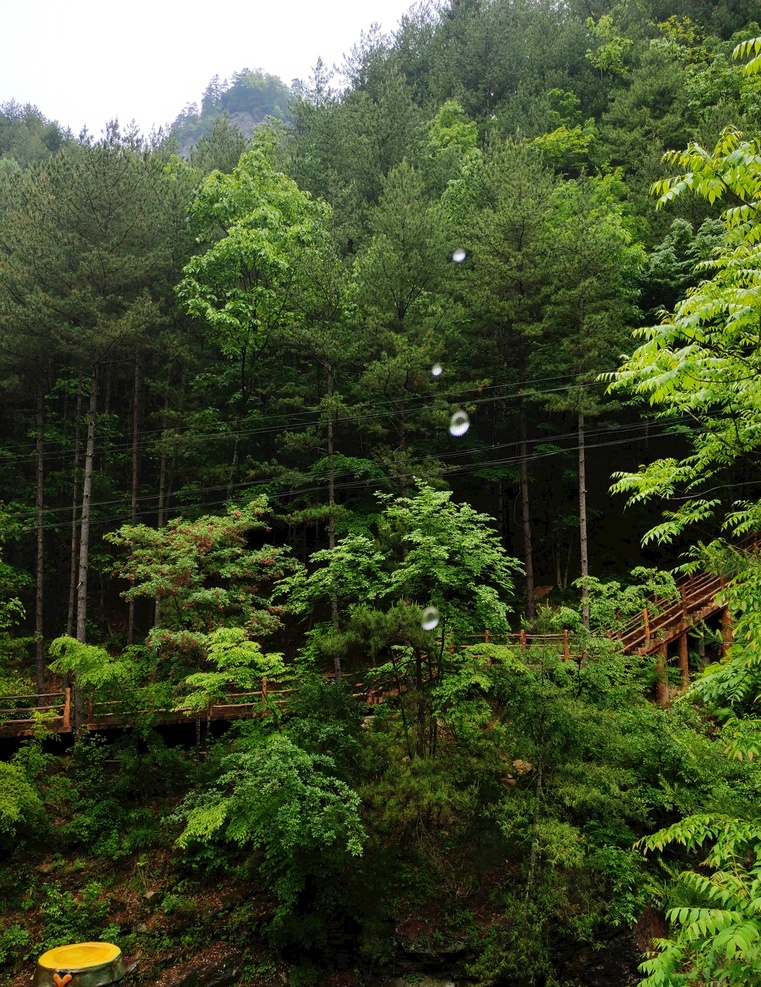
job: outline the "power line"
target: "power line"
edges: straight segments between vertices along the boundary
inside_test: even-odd
[[[668,435],[668,431],[650,433],[653,419],[627,425],[607,426],[586,430],[586,437],[593,440],[597,436],[621,433],[634,433],[629,440],[620,440],[610,445],[619,445],[642,438],[635,433],[646,432],[649,438],[655,439]],[[441,453],[437,458],[447,463],[457,459],[470,457],[517,446],[517,440],[508,442]],[[578,432],[574,431],[547,436],[536,436],[527,440],[527,445],[536,446],[576,439]],[[468,470],[485,466],[521,462],[521,455],[492,460],[482,460],[468,466]],[[536,460],[559,454],[570,453],[577,450],[578,446],[567,446],[532,455],[531,459]],[[243,481],[235,486],[243,488],[277,482],[277,476],[262,479]],[[124,503],[126,495],[110,500],[93,501],[91,507],[104,507]],[[46,514],[57,514],[70,515],[73,507],[69,504],[54,508],[46,508]],[[10,515],[14,520],[35,516],[36,509],[30,507],[28,511],[20,511]],[[335,471],[336,482],[340,482],[343,475],[354,476],[354,470],[348,467]],[[139,494],[138,501],[156,501],[159,493]],[[588,449],[603,448],[605,444],[590,445],[587,441]],[[446,465],[445,472],[456,472],[455,467]],[[417,462],[423,468],[426,459],[419,458]],[[324,473],[324,483],[328,482],[328,474]],[[315,479],[320,475],[312,474]]]
[[[448,409],[458,404],[475,407],[528,397],[533,400],[552,394],[575,389],[585,389],[600,386],[599,382],[572,383],[538,391],[533,389],[535,384],[565,379],[573,375],[563,375],[549,378],[540,378],[527,382],[518,390],[499,395],[479,396],[483,391],[510,386],[503,383],[457,392],[458,397],[432,404],[431,399],[435,394],[423,395],[410,399],[404,411],[408,417],[434,412],[446,413]],[[195,445],[227,439],[231,441],[276,434],[300,428],[307,428],[324,423],[319,411],[313,410],[305,417],[303,412],[269,416],[268,425],[237,430],[231,422],[231,427],[211,432],[177,432],[171,425],[160,428],[141,431],[140,440],[141,447],[147,436],[163,436],[174,431],[174,442],[187,435]],[[370,411],[344,415],[333,419],[334,427],[353,426],[398,414],[389,399],[373,403]],[[6,456],[0,462],[10,464],[24,462],[36,454],[36,446],[31,442],[26,446],[20,443],[4,447],[10,450],[16,448],[29,450],[24,454]],[[61,445],[56,449],[42,452],[42,461],[59,459],[73,450],[73,444]],[[110,456],[128,452],[132,449],[132,442],[106,444],[106,450]],[[102,431],[99,436],[102,442],[108,442],[108,431]]]
[[[413,481],[417,474],[414,467],[407,472],[383,479],[370,478],[358,479],[348,482],[341,478],[346,475],[355,476],[352,470],[339,471],[335,479],[336,490],[344,492],[379,487],[395,480]],[[523,458],[519,455],[493,459],[482,459],[461,465],[445,466],[442,476],[455,476],[475,473],[486,468],[502,467],[519,464]],[[324,491],[328,478],[326,474],[323,480],[276,491],[271,496],[278,499],[295,499],[309,494]],[[91,527],[130,522],[132,515],[131,509],[110,515],[90,518]],[[529,463],[578,451],[579,445],[561,447],[532,454],[528,459]],[[229,490],[243,490],[266,486],[278,482],[276,477],[268,480],[252,481],[243,481],[230,485]],[[632,440],[622,438],[598,443],[584,442],[588,452],[626,444]],[[72,506],[47,509],[44,514],[56,513],[68,516],[61,519],[64,525],[71,516]],[[214,500],[203,499],[203,509],[224,505],[231,499],[227,496]],[[10,515],[13,520],[22,521],[35,516],[35,509]],[[124,502],[123,498],[119,500],[92,502],[91,508],[105,507]],[[596,430],[598,435],[619,431],[631,431],[633,427],[622,428],[616,427],[609,430],[601,429]],[[156,513],[157,507],[137,511],[136,517],[145,517]],[[43,530],[57,529],[62,525],[54,521],[42,525]],[[140,501],[157,501],[158,493],[142,495]],[[650,433],[649,438],[656,439],[669,435],[668,431]],[[23,529],[23,534],[36,530],[36,524]],[[548,442],[547,438],[534,439],[535,444]],[[417,460],[417,465],[424,468],[424,460]],[[215,488],[206,487],[207,494]],[[645,423],[644,428],[652,423]]]

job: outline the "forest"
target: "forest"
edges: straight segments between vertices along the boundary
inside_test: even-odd
[[[372,987],[435,976],[475,987],[731,986],[761,983],[761,827],[758,762],[761,751],[761,461],[761,0],[422,0],[389,36],[371,27],[337,68],[322,63],[290,89],[260,69],[210,81],[202,102],[150,137],[112,120],[100,136],[68,133],[35,106],[0,105],[0,983],[22,987],[44,949],[98,939],[119,945],[134,986]],[[708,574],[721,587],[712,606],[683,632],[684,654],[624,647],[624,632],[685,604],[684,579]]]

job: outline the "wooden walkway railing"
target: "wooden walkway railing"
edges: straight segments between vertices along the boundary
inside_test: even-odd
[[[83,726],[89,733],[133,726],[138,715],[151,716],[157,725],[186,724],[201,721],[225,721],[266,715],[267,711],[283,705],[285,699],[294,690],[274,687],[263,678],[261,689],[249,692],[231,693],[200,711],[194,711],[187,708],[126,710],[123,704],[112,701],[89,701],[85,703]],[[43,694],[6,696],[0,698],[0,737],[31,737],[43,722],[45,729],[57,734],[74,732],[72,689],[66,688],[60,691]],[[384,689],[354,681],[352,685],[353,694],[369,706],[383,701],[384,696],[398,690],[393,686]]]
[[[646,607],[621,629],[607,636],[619,640],[626,655],[657,656],[658,700],[664,704],[668,702],[669,691],[666,676],[669,646],[676,642],[682,686],[689,684],[688,648],[687,633],[706,618],[724,610],[719,594],[726,583],[722,578],[705,574],[694,574],[678,582],[679,598],[676,602],[652,599],[654,614]],[[73,729],[72,697],[69,689],[38,695],[0,697],[0,737],[22,737],[32,735],[42,718],[46,728],[56,733],[70,733]],[[188,723],[197,718],[211,721],[230,720],[261,715],[270,706],[282,703],[289,690],[273,690],[263,679],[261,689],[253,692],[231,694],[198,714],[182,709],[139,711],[153,716],[157,724]],[[568,630],[555,634],[537,634],[523,630],[514,634],[498,635],[485,631],[482,640],[528,648],[535,646],[555,646],[561,649],[563,658],[578,657],[578,649]],[[91,702],[86,706],[84,727],[90,732],[132,726],[136,711],[126,712],[121,704],[110,702]],[[354,693],[368,705],[380,702],[399,687],[380,688],[355,681],[352,685]],[[723,625],[725,645],[731,638],[731,630],[725,618]],[[752,539],[744,547],[758,546],[758,540]]]
[[[698,573],[683,580],[678,584],[680,599],[670,604],[657,598],[653,601],[659,613],[653,617],[646,608],[614,636],[622,643],[626,654],[655,654],[663,644],[672,642],[707,617],[723,610],[723,605],[717,598],[726,584],[722,578]]]
[[[73,714],[71,689],[67,688],[59,692],[37,695],[4,696],[0,700],[0,737],[21,737],[33,735],[40,723],[44,723],[44,727],[54,733],[71,733],[73,729]],[[134,725],[137,711],[125,711],[123,705],[112,701],[89,701],[85,705],[83,726],[89,731],[98,731]],[[215,703],[198,715],[203,719],[210,718],[216,720],[235,719],[260,713],[267,698],[267,691],[225,697],[227,701]],[[192,722],[195,715],[188,710],[173,709],[169,710],[143,710],[139,713],[155,716],[156,722],[163,724]]]
[[[554,646],[561,649],[563,659],[567,660],[571,657],[572,649],[572,634],[567,628],[560,633],[538,633],[522,630],[516,633],[498,634],[485,630],[482,638],[478,638],[479,642],[514,645],[523,648],[528,648],[534,646]]]

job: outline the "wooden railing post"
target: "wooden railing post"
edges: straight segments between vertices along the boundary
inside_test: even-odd
[[[62,729],[67,732],[71,730],[71,688],[67,686],[64,690],[64,701],[62,721]]]
[[[564,628],[563,633],[563,660],[565,661],[569,660],[570,656],[570,645],[569,632],[567,628]]]
[[[645,647],[649,648],[651,641],[650,633],[649,614],[646,606],[642,611],[643,617],[644,628],[645,634]]]
[[[668,676],[667,664],[668,658],[668,644],[662,643],[658,649],[656,660],[656,700],[663,709],[669,707]]]
[[[489,630],[485,628],[484,633],[484,642],[489,645],[491,636]]]
[[[688,638],[686,628],[678,639],[678,645],[679,649],[678,654],[682,689],[685,690],[689,687],[690,682],[689,659]]]
[[[525,629],[521,629],[519,635],[519,643],[521,647],[525,649],[527,646],[527,641]]]
[[[261,687],[262,705],[262,709],[265,710],[267,706],[268,690],[268,686],[267,679],[263,676]]]

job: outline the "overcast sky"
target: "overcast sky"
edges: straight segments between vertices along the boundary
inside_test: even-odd
[[[187,104],[200,101],[204,89],[215,73],[223,80],[242,68],[258,69],[278,76],[289,86],[293,78],[307,79],[319,56],[329,65],[339,62],[374,21],[392,32],[413,0],[224,0],[217,2],[194,0],[0,0],[0,104],[12,100],[36,105],[43,115],[78,133],[85,126],[97,137],[109,119],[117,118],[122,125],[135,120],[143,132],[172,121]]]

